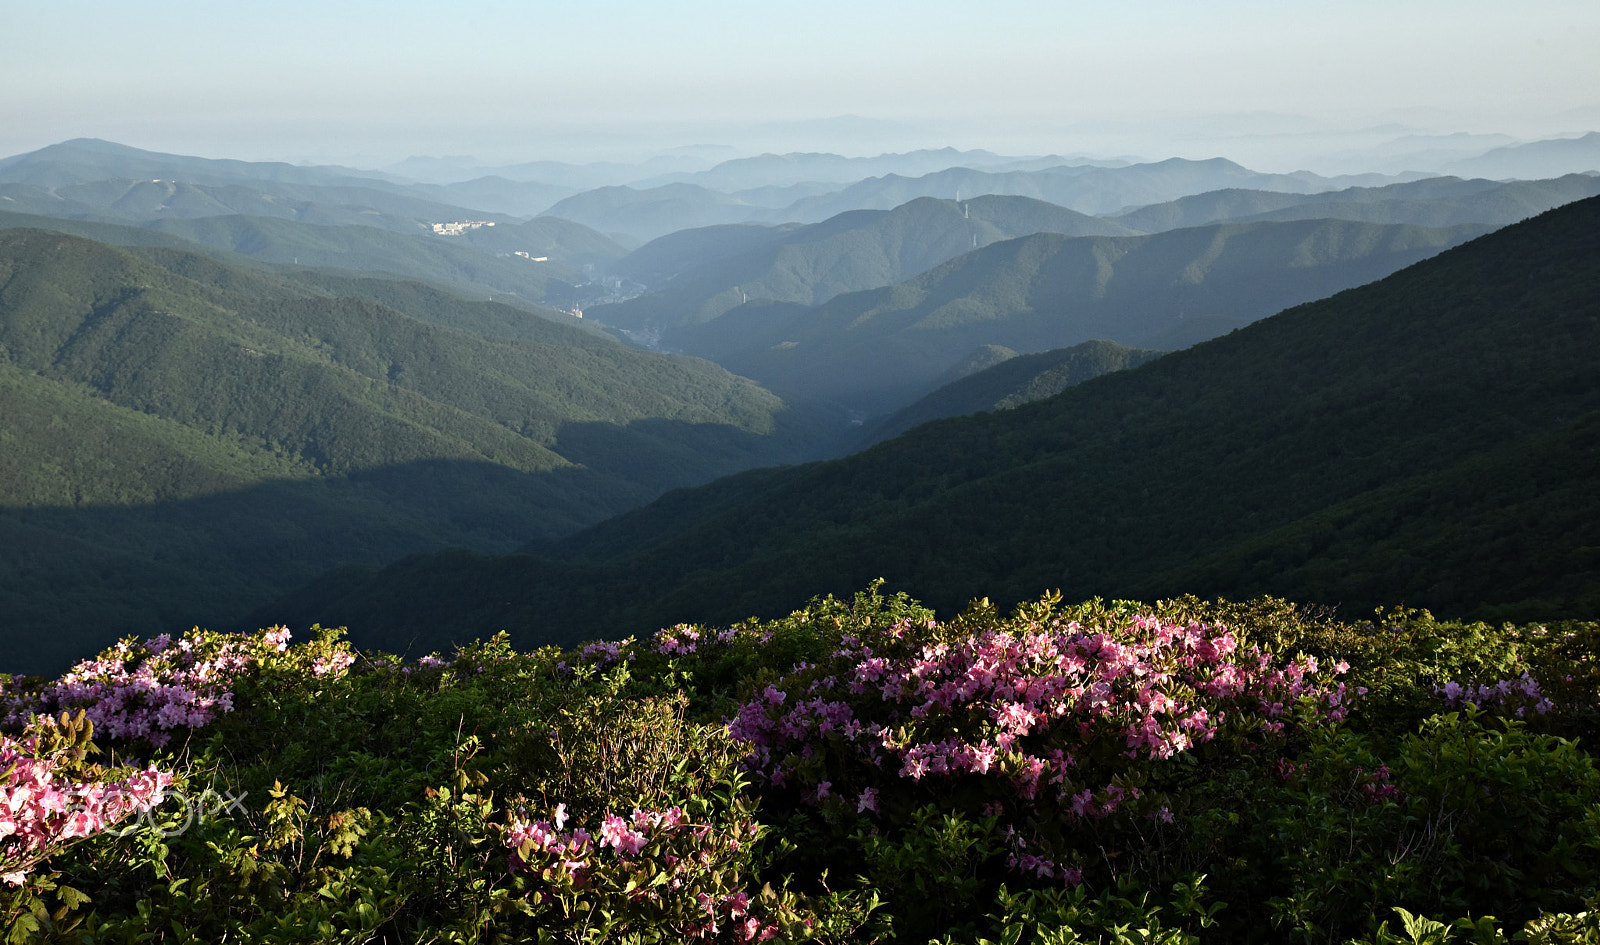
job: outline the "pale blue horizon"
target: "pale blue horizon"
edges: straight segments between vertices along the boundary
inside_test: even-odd
[[[670,5],[621,0],[435,3],[416,0],[266,3],[0,0],[8,40],[0,65],[0,157],[75,137],[97,137],[145,148],[220,157],[380,166],[413,155],[471,154],[485,161],[636,159],[674,147],[717,144],[735,152],[818,149],[862,154],[950,145],[1008,152],[1204,157],[1227,146],[1256,151],[1257,163],[1292,162],[1305,150],[1389,135],[1467,132],[1527,139],[1583,133],[1600,125],[1600,4],[1545,0],[1519,4],[1433,0],[1270,3],[1253,0],[1071,4],[1002,0],[985,4],[819,1],[800,6],[690,0]]]

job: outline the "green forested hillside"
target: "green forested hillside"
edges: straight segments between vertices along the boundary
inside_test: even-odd
[[[575,284],[585,280],[579,268],[585,263],[612,259],[622,254],[622,248],[591,230],[565,221],[544,221],[481,229],[492,235],[438,236],[413,225],[406,233],[368,224],[334,224],[235,214],[136,221],[141,229],[178,238],[181,242],[127,234],[124,225],[113,238],[108,228],[116,226],[102,218],[66,219],[51,216],[52,208],[26,205],[28,212],[5,213],[7,226],[44,226],[120,243],[196,244],[269,264],[374,271],[393,277],[427,280],[471,294],[519,299],[525,302],[570,305],[579,296]],[[515,256],[516,251],[547,258],[541,261]]]
[[[468,219],[490,219],[512,223],[509,218],[401,194],[372,186],[374,180],[339,186],[309,185],[257,180],[210,184],[186,180],[117,177],[52,186],[0,181],[0,205],[9,210],[63,217],[139,223],[156,220],[178,220],[233,215],[274,218],[319,225],[363,225],[407,234],[426,231],[431,223]]]
[[[127,247],[140,246],[156,246],[188,250],[194,252],[222,252],[195,243],[182,237],[131,225],[91,220],[58,218],[40,214],[15,212],[0,209],[0,229],[47,229],[114,245]],[[6,205],[0,200],[0,208]]]
[[[347,623],[359,634],[439,640],[503,628],[527,641],[637,632],[687,618],[723,620],[779,611],[797,596],[858,586],[878,575],[946,610],[982,593],[1000,602],[1027,599],[1036,587],[1060,587],[1069,598],[1274,593],[1355,613],[1389,600],[1447,613],[1560,617],[1600,608],[1600,456],[1595,435],[1600,399],[1592,365],[1600,351],[1600,200],[1591,198],[1498,231],[1367,286],[1284,312],[1218,339],[999,414],[934,422],[847,459],[785,471],[758,471],[677,493],[529,557],[417,557],[376,575],[343,574],[280,604],[282,618]]]
[[[153,222],[150,228],[268,263],[379,272],[392,277],[430,281],[466,293],[511,297],[534,303],[571,304],[582,276],[577,267],[553,261],[536,262],[504,252],[487,252],[461,239],[420,233],[400,234],[368,226],[315,225],[262,217],[214,216],[205,218]]]
[[[679,332],[711,321],[745,302],[761,299],[817,306],[839,294],[898,283],[962,254],[997,241],[1042,232],[1076,235],[1113,235],[1131,232],[1124,227],[1029,198],[988,196],[961,202],[922,197],[888,211],[856,211],[770,238],[768,233],[756,232],[750,249],[683,270],[659,291],[615,305],[597,307],[588,312],[597,319],[629,330],[660,332],[667,344],[683,344],[696,351],[694,335]],[[702,332],[727,346],[727,331],[719,325]]]
[[[481,274],[534,292],[569,288],[541,277],[528,278],[526,260],[516,260],[514,266],[465,251],[367,228],[327,228],[242,217],[196,222],[190,236],[215,236],[222,242],[255,252],[254,257],[153,228],[0,211],[0,229],[46,229],[131,249],[137,255],[153,247],[209,256],[232,266],[275,273],[275,280],[292,283],[313,295],[333,295],[366,298],[422,319],[497,337],[539,339],[543,331],[540,322],[549,320],[604,335],[603,327],[576,319],[570,313],[538,305],[519,295],[495,292],[480,284],[452,282],[456,277],[469,280]],[[561,246],[575,248],[576,263],[594,247],[578,233],[562,233]],[[434,277],[434,286],[413,280],[426,277],[418,273],[402,281],[383,269],[415,269]],[[372,265],[378,272],[309,266],[313,261],[340,262],[355,266]],[[480,297],[493,292],[494,302],[470,301],[439,287],[440,283]],[[526,234],[528,243],[541,239],[542,227]],[[291,260],[276,264],[263,256]],[[557,271],[571,273],[570,267],[558,266]]]
[[[158,599],[163,620],[226,620],[324,569],[346,561],[380,562],[413,551],[450,545],[506,550],[535,536],[555,537],[645,501],[662,491],[754,465],[801,459],[833,432],[754,385],[701,361],[639,352],[597,334],[493,303],[456,303],[424,286],[378,291],[370,280],[268,274],[169,249],[123,250],[53,231],[0,231],[0,434],[7,444],[0,468],[0,528],[6,532],[1,633],[7,640],[42,625],[56,628],[46,645],[66,646],[58,634],[85,634],[100,641],[131,630],[155,630],[136,601]]]
[[[744,348],[716,354],[718,362],[777,391],[809,399],[830,399],[867,414],[895,409],[928,392],[939,377],[978,346],[991,344],[1031,353],[1102,338],[1126,345],[1171,349],[1170,335],[1187,331],[1186,344],[1221,334],[1284,308],[1376,279],[1486,231],[1484,227],[1437,229],[1320,220],[1278,224],[1227,224],[1170,231],[1151,236],[1075,238],[1047,233],[1001,242],[959,257],[896,286],[840,296],[818,308],[763,325],[761,331],[738,335]]]

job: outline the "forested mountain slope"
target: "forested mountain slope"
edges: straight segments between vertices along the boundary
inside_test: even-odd
[[[427,287],[331,276],[275,275],[165,248],[121,249],[47,230],[0,231],[0,460],[1,636],[15,651],[78,633],[77,647],[169,623],[225,620],[326,568],[348,560],[380,563],[411,551],[452,545],[507,550],[537,534],[553,537],[605,518],[670,489],[740,469],[813,455],[827,431],[757,386],[702,361],[642,352],[596,334],[493,303],[463,303]]]
[[[1600,393],[1592,367],[1600,353],[1600,199],[1589,199],[1490,234],[1374,283],[1283,312],[1214,341],[1084,383],[1052,398],[993,415],[937,421],[846,459],[789,470],[760,470],[677,493],[530,556],[443,555],[410,559],[380,573],[333,575],[274,608],[275,618],[349,624],[362,640],[416,641],[423,649],[505,628],[521,642],[641,633],[684,619],[723,621],[784,610],[811,593],[848,592],[879,576],[945,610],[983,593],[1003,605],[1058,586],[1068,598],[1276,593],[1357,613],[1377,603],[1400,601],[1450,614],[1546,618],[1593,613],[1600,604]]]

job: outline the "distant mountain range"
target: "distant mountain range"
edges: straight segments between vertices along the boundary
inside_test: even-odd
[[[1374,175],[1346,178],[1323,178],[1306,172],[1292,175],[1261,174],[1221,158],[1204,161],[1173,159],[1156,163],[1109,167],[1081,163],[1014,170],[981,170],[957,166],[913,177],[892,174],[860,180],[834,192],[805,197],[778,208],[693,183],[674,183],[651,188],[616,186],[579,193],[552,206],[544,214],[573,220],[604,232],[648,240],[680,228],[730,223],[819,222],[848,211],[866,209],[888,210],[923,196],[957,200],[985,195],[1024,196],[1087,214],[1104,214],[1217,189],[1244,187],[1269,191],[1306,192],[1391,182],[1392,178]]]
[[[1461,160],[1447,166],[1447,172],[1469,176],[1480,176],[1498,179],[1555,177],[1577,172],[1600,173],[1600,132],[1590,132],[1579,137],[1552,139],[1496,148],[1478,156]]]
[[[386,174],[334,166],[306,166],[283,163],[204,158],[148,151],[98,139],[80,137],[27,153],[0,158],[0,181],[25,183],[47,188],[107,180],[181,177],[187,181],[204,184],[222,184],[270,181],[286,184],[318,186],[355,186],[392,185],[403,191],[403,184]]]
[[[849,184],[871,177],[888,175],[919,176],[955,167],[994,170],[1030,170],[1065,165],[1123,166],[1125,161],[1104,162],[1056,155],[1027,158],[1008,157],[982,150],[960,150],[948,147],[866,157],[851,157],[822,153],[767,154],[724,161],[707,170],[691,173],[680,173],[639,180],[638,185],[646,187],[670,183],[691,183],[715,190],[733,192],[763,187],[815,183]]]
[[[377,572],[341,571],[260,612],[263,618],[349,624],[359,641],[422,651],[504,629],[518,646],[637,633],[684,620],[719,622],[782,613],[814,593],[850,593],[877,576],[947,612],[982,593],[1004,606],[1056,587],[1068,598],[1272,593],[1358,615],[1378,602],[1406,602],[1449,615],[1538,619],[1591,615],[1600,604],[1600,393],[1592,367],[1600,353],[1600,197],[1569,205],[1472,241],[1367,286],[1285,311],[1224,337],[999,413],[933,422],[847,459],[790,469],[753,471],[670,496],[531,554],[491,557],[457,552],[414,558]]]
[[[842,293],[900,283],[954,257],[998,241],[1046,231],[1074,235],[1123,235],[1133,232],[1126,227],[1029,198],[985,196],[962,202],[921,198],[887,211],[854,211],[817,224],[764,233],[721,227],[697,242],[693,256],[673,248],[698,232],[674,234],[640,249],[617,266],[663,287],[657,291],[619,304],[590,309],[592,317],[631,331],[659,333],[672,345],[672,330],[706,323],[753,298],[818,305]],[[634,255],[649,260],[644,266],[632,261]],[[672,262],[687,266],[675,271]]]
[[[816,308],[761,306],[738,307],[696,331],[673,334],[683,350],[704,355],[787,396],[836,403],[865,415],[894,410],[929,392],[950,369],[983,345],[999,345],[1021,352],[1037,352],[1099,339],[1152,349],[1180,348],[1225,333],[1294,304],[1320,298],[1381,277],[1489,230],[1479,226],[1437,229],[1318,220],[1287,223],[1222,224],[1133,237],[1072,237],[1046,232],[997,243],[956,258],[901,284],[838,296]]]
[[[1600,194],[1600,175],[1573,174],[1554,179],[1499,182],[1482,179],[1432,178],[1377,187],[1361,187],[1311,194],[1295,194],[1235,189],[1213,191],[1146,207],[1109,217],[1136,230],[1149,233],[1220,222],[1280,221],[1329,218],[1376,223],[1401,223],[1428,226],[1450,226],[1466,224],[1506,225],[1573,201]]]

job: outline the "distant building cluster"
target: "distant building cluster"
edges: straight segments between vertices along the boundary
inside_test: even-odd
[[[515,251],[514,255],[528,259],[537,262],[543,262],[548,261],[549,257],[547,256],[532,256],[529,252],[521,251]]]
[[[463,235],[466,231],[483,227],[492,227],[496,224],[492,221],[458,221],[460,222],[437,223],[432,224],[432,230],[436,235],[456,236]]]

